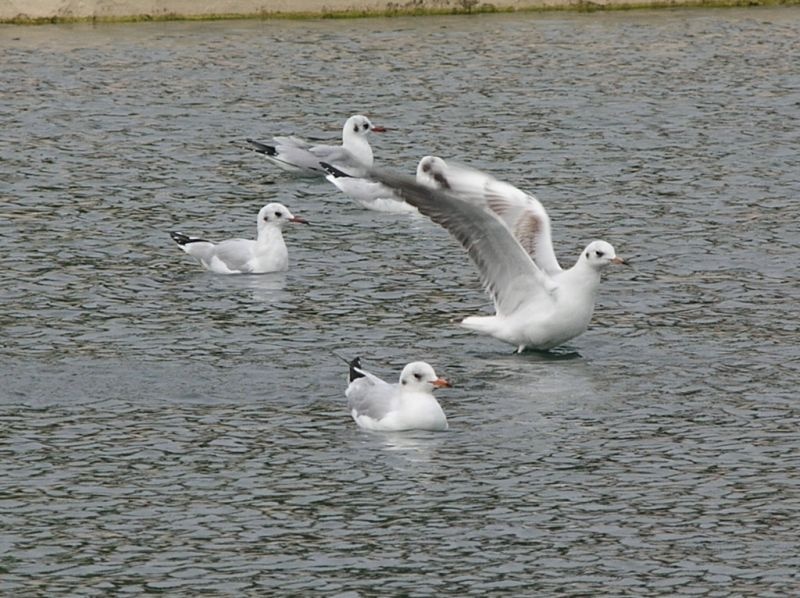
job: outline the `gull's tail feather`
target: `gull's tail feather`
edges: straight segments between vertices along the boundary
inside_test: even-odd
[[[497,316],[469,316],[460,321],[460,325],[465,328],[478,332],[491,335],[497,331],[499,324]]]

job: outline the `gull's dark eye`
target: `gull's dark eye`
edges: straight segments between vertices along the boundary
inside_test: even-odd
[[[421,374],[417,373],[415,373],[414,376],[417,380],[421,380],[422,377]]]
[[[277,218],[281,218],[283,216],[282,212],[278,211],[274,213]]]
[[[603,257],[604,253],[603,251],[597,250],[595,253],[598,258],[599,258]]]

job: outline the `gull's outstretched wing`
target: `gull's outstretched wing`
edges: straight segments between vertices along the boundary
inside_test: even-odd
[[[524,304],[533,300],[544,300],[556,286],[549,276],[537,266],[504,222],[495,212],[450,190],[434,189],[417,183],[414,179],[381,171],[372,171],[371,177],[395,190],[396,194],[450,232],[466,250],[478,269],[482,283],[494,300],[497,312],[501,315],[511,314]]]
[[[440,158],[429,156],[421,160],[419,169],[424,172],[431,186],[451,191],[463,199],[492,210],[505,224],[520,244],[533,259],[540,269],[550,276],[562,271],[554,252],[552,241],[550,219],[543,205],[533,196],[508,183],[501,181],[486,173],[458,164],[446,163]]]

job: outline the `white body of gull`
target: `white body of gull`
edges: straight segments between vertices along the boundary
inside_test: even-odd
[[[326,162],[347,173],[361,171],[365,168],[371,168],[373,164],[373,152],[366,136],[371,132],[385,132],[386,128],[373,125],[367,117],[362,115],[354,115],[347,119],[343,128],[341,146],[314,144],[296,136],[282,136],[274,137],[271,143],[263,143],[247,138],[252,150],[264,155],[282,169],[306,176],[320,176],[325,174],[320,162]]]
[[[352,417],[359,427],[374,431],[431,430],[447,430],[448,424],[444,412],[432,393],[435,388],[450,387],[450,382],[437,376],[433,368],[425,362],[414,362],[407,365],[403,369],[398,383],[391,384],[362,369],[359,358],[355,358],[350,364],[349,385],[345,392]]]
[[[171,237],[186,253],[199,261],[206,270],[221,274],[256,274],[288,270],[288,252],[282,234],[282,228],[286,222],[309,224],[306,220],[293,216],[285,206],[279,203],[270,203],[259,210],[257,221],[257,236],[256,240],[240,239],[229,239],[216,244],[200,238],[192,237],[179,232],[170,232]]]
[[[326,179],[338,188],[342,192],[355,200],[366,209],[383,212],[398,213],[418,213],[417,209],[395,194],[393,190],[379,182],[369,178],[365,169],[363,176],[346,173],[323,161],[321,165],[327,173]]]
[[[616,256],[613,246],[604,241],[593,241],[584,250],[570,269],[563,270],[558,263],[552,246],[549,218],[545,209],[533,196],[479,171],[464,167],[447,165],[441,158],[425,157],[419,167],[428,178],[427,184],[421,184],[409,178],[378,172],[372,174],[420,211],[445,228],[462,244],[477,267],[483,284],[494,301],[495,316],[469,316],[460,323],[465,327],[516,346],[519,353],[525,349],[549,350],[581,334],[589,327],[603,269],[610,264],[624,264],[624,260]]]

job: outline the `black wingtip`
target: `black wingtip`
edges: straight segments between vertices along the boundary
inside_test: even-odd
[[[272,146],[262,143],[250,138],[247,138],[246,141],[253,147],[249,148],[258,153],[261,153],[266,155],[273,156],[277,154],[276,146]]]
[[[202,239],[198,238],[194,238],[184,234],[173,230],[170,234],[171,238],[180,246],[184,246],[191,243],[205,243],[209,241]]]
[[[327,172],[332,175],[336,178],[353,178],[352,176],[336,168],[330,164],[325,162],[320,162],[320,166]]]
[[[349,364],[349,381],[351,382],[358,378],[365,377],[363,373],[359,371],[361,367],[360,357],[355,357]]]
[[[182,246],[190,242],[191,242],[191,238],[185,234],[175,231],[170,232],[171,237],[177,244]]]

